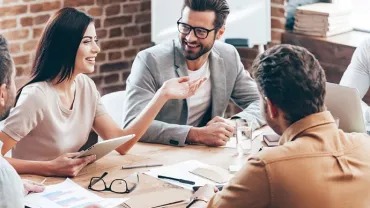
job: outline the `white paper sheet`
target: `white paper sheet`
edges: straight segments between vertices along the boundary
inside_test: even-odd
[[[105,208],[112,208],[117,206],[129,199],[127,198],[103,198],[85,189],[77,184],[71,180],[67,178],[64,182],[58,184],[46,186],[44,192],[40,193],[36,193],[26,196],[24,200],[26,205],[32,208],[51,208],[49,207],[58,208],[83,208],[89,205],[93,204],[98,205]]]
[[[192,185],[179,182],[175,181],[176,180],[160,179],[172,184],[191,190],[193,186],[203,186],[207,184],[216,184],[216,183],[212,181],[189,172],[199,167],[208,166],[210,165],[208,165],[199,161],[195,160],[188,160],[190,161],[186,161],[179,163],[173,165],[160,167],[158,168],[154,168],[144,174],[146,174],[157,178],[159,176],[157,175],[162,175],[176,178],[188,180],[196,182],[195,183],[195,185]],[[231,173],[230,175],[230,179],[232,177]]]

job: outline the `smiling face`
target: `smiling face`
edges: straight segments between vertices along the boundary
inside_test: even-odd
[[[97,37],[94,24],[92,22],[87,28],[80,43],[77,53],[75,63],[75,73],[92,73],[94,70],[95,63],[95,59],[100,50],[99,46],[97,44]]]
[[[197,59],[211,50],[214,44],[215,40],[220,38],[223,32],[224,28],[219,29],[211,31],[205,39],[200,39],[195,35],[193,30],[187,35],[179,33],[179,37],[183,52],[186,59],[191,60],[195,60]],[[214,23],[216,16],[215,11],[192,11],[189,7],[185,7],[182,13],[182,17],[180,20],[180,22],[187,24],[193,27],[201,27],[210,30],[214,29]]]

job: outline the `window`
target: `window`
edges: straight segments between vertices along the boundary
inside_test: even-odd
[[[333,0],[333,3],[335,3],[348,7],[352,8],[352,12],[351,19],[352,24],[356,30],[370,32],[370,1],[368,0]]]
[[[352,21],[355,29],[364,30],[370,32],[370,21],[369,23],[370,15],[370,1],[368,0],[352,0],[352,10],[353,8],[352,17]]]

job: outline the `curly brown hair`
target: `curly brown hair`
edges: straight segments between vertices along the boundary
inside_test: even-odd
[[[291,124],[309,115],[320,112],[324,110],[324,100],[326,92],[326,80],[325,73],[315,56],[306,49],[298,46],[284,44],[270,48],[256,58],[253,63],[252,68],[253,74],[258,86],[261,95],[268,98],[272,103],[280,108],[285,113],[285,117]]]

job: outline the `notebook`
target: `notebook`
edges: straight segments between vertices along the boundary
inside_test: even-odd
[[[273,135],[263,135],[263,139],[269,147],[274,146],[278,146],[279,144],[280,136],[276,134],[271,134]]]
[[[134,208],[153,208],[162,207],[186,201],[186,200],[190,199],[191,195],[191,194],[188,190],[175,188],[162,188],[164,189],[154,190],[150,192],[137,195],[133,196],[128,200],[124,203],[123,207]]]

